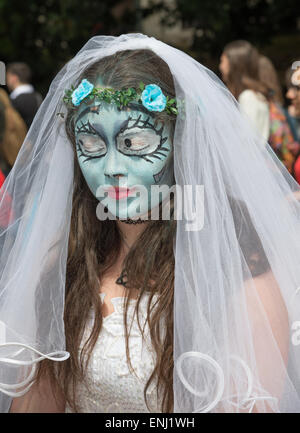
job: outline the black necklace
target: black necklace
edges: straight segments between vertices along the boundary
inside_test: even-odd
[[[127,224],[139,224],[150,221],[151,220],[143,220],[140,218],[136,220],[133,220],[129,218],[127,219],[119,219],[118,217],[118,220]]]

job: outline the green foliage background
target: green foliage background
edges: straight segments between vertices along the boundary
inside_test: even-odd
[[[34,74],[34,81],[40,91],[45,94],[52,79],[59,70],[84,44],[91,37],[98,34],[107,34],[112,35],[132,31],[135,25],[135,17],[131,10],[124,14],[122,22],[116,20],[111,9],[120,2],[116,0],[105,1],[89,0],[48,0],[44,1],[30,0],[0,0],[0,59],[6,63],[13,61],[24,61],[30,65]]]
[[[186,50],[197,59],[217,72],[219,57],[225,44],[236,39],[246,39],[253,43],[265,54],[271,58],[283,78],[285,69],[295,60],[300,60],[300,0],[151,0],[147,2],[143,0],[49,0],[42,1],[32,0],[0,0],[0,59],[6,63],[13,61],[25,61],[32,67],[34,75],[34,84],[44,95],[54,76],[62,66],[66,62],[77,52],[90,37],[99,34],[116,35],[140,30],[143,18],[155,13],[161,13],[163,25],[172,27],[179,22],[185,27],[193,29],[193,43]]]

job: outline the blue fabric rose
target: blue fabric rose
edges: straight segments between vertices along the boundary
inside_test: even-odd
[[[166,106],[166,97],[162,92],[161,88],[157,85],[155,84],[151,84],[146,86],[141,95],[142,105],[150,111],[156,111],[160,112],[164,110]]]
[[[72,101],[73,105],[78,106],[83,99],[91,93],[94,87],[94,85],[90,83],[87,79],[83,79],[77,88],[73,91],[72,96]]]

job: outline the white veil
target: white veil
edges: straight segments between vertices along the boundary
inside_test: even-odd
[[[177,221],[176,241],[174,245],[175,263],[174,309],[174,412],[300,412],[300,205],[293,194],[299,187],[269,147],[254,131],[240,111],[236,101],[224,85],[213,73],[184,53],[152,38],[137,34],[116,37],[98,36],[91,38],[74,58],[66,64],[53,81],[28,133],[14,166],[1,191],[0,216],[0,391],[1,411],[7,411],[12,397],[26,393],[37,363],[46,357],[62,363],[67,357],[63,320],[65,276],[73,189],[73,151],[64,129],[64,119],[56,113],[66,111],[62,99],[65,89],[76,83],[83,70],[101,58],[121,50],[151,49],[168,64],[174,79],[177,100],[184,102],[177,119],[174,140],[174,168],[176,185],[203,185],[204,197],[203,207],[204,219],[202,228],[202,212],[195,215],[202,229],[188,231],[186,218]]]

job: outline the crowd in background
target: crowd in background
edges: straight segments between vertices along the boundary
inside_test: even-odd
[[[284,99],[283,89],[276,70],[271,60],[260,53],[253,45],[246,41],[238,40],[226,45],[221,56],[219,68],[224,82],[238,101],[243,112],[248,116],[254,127],[268,143],[293,177],[300,183],[300,69],[292,69],[292,65],[287,65],[285,86],[286,90]]]
[[[36,91],[31,83],[31,69],[26,63],[14,63],[8,64],[6,68],[6,84],[9,94],[2,88],[0,88],[0,187],[13,166],[28,130],[42,101],[42,96]]]
[[[241,108],[261,135],[269,144],[290,173],[300,185],[300,68],[293,70],[291,65],[286,65],[286,81],[285,86],[281,85],[277,72],[271,60],[262,54],[249,42],[240,40],[231,42],[225,46],[221,56],[219,68],[221,73],[221,78],[238,101]],[[31,71],[28,65],[24,63],[10,63],[6,69],[6,84],[9,94],[4,89],[0,87],[0,186],[1,186],[12,167],[28,130],[42,101],[42,96],[36,91],[31,82]]]

